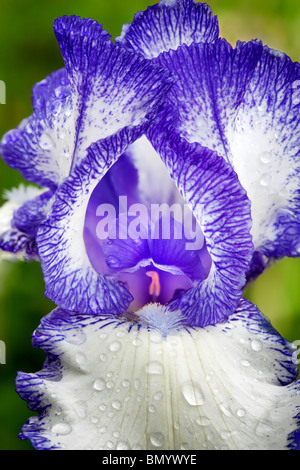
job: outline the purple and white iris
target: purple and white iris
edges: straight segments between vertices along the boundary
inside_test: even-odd
[[[115,44],[97,22],[70,16],[56,19],[54,29],[66,66],[33,87],[33,115],[3,137],[0,149],[4,160],[41,188],[11,207],[11,217],[1,224],[0,247],[5,251],[40,260],[48,296],[59,307],[43,319],[33,336],[33,344],[46,352],[47,358],[42,370],[35,374],[19,373],[16,384],[18,393],[38,415],[24,425],[20,438],[30,439],[36,449],[297,449],[299,426],[300,392],[293,346],[283,339],[254,305],[241,297],[246,283],[256,278],[272,260],[300,255],[300,197],[299,193],[300,147],[300,107],[293,100],[293,83],[300,79],[300,65],[257,41],[232,45],[219,37],[218,21],[207,5],[187,0],[165,0],[136,15],[131,25],[125,25]]]

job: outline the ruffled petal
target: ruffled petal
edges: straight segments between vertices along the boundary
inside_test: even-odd
[[[27,180],[54,190],[68,174],[70,169],[72,154],[74,150],[75,142],[74,114],[72,110],[72,98],[66,70],[62,69],[53,73],[48,77],[34,86],[32,96],[33,112],[32,116],[22,121],[17,128],[6,133],[1,142],[0,151],[5,162],[11,167],[20,171]]]
[[[247,196],[231,166],[227,163],[214,152],[197,144],[189,144],[174,132],[171,137],[160,131],[154,126],[150,133],[150,137],[169,170],[172,177],[184,199],[191,209],[204,235],[206,244],[206,248],[211,258],[211,265],[209,273],[206,279],[197,283],[194,287],[183,294],[174,302],[174,310],[180,308],[190,326],[203,326],[216,323],[227,317],[234,312],[241,297],[241,293],[246,281],[246,275],[253,252],[253,244],[251,234],[251,212],[250,203]]]
[[[54,30],[67,68],[54,73],[44,81],[35,86],[33,93],[33,116],[22,122],[16,130],[10,131],[3,137],[0,149],[4,160],[11,166],[21,171],[26,179],[54,189],[59,186],[80,161],[91,144],[114,134],[126,127],[142,126],[146,118],[161,98],[164,90],[169,89],[171,81],[169,74],[156,66],[112,43],[107,33],[94,21],[71,16],[57,19],[54,24]]]
[[[190,142],[197,142],[215,151],[233,166],[242,185],[246,190],[252,206],[251,212],[253,221],[252,233],[256,255],[253,268],[257,270],[257,259],[263,256],[267,259],[299,255],[300,240],[299,223],[300,206],[299,191],[299,142],[300,122],[299,105],[293,102],[293,83],[300,77],[300,65],[292,62],[288,57],[263,46],[260,42],[238,43],[234,50],[225,40],[220,40],[213,44],[193,44],[189,47],[183,46],[174,51],[160,55],[156,60],[176,76],[176,84],[168,95],[169,105],[176,109],[179,121],[178,128],[185,139]],[[260,270],[265,266],[261,263]]]
[[[299,430],[300,383],[296,381],[297,367],[292,361],[292,346],[279,335],[257,309],[247,301],[243,300],[236,312],[224,323],[202,329],[185,329],[180,323],[180,313],[169,312],[163,307],[152,304],[142,310],[136,323],[85,315],[77,315],[58,309],[43,319],[33,338],[33,345],[46,351],[47,359],[42,370],[35,374],[19,373],[16,383],[17,391],[39,415],[32,418],[24,425],[20,437],[30,440],[36,449],[93,450],[143,450],[208,450],[212,449],[247,450],[282,450],[296,447],[296,434]],[[162,333],[167,324],[167,335]]]
[[[40,225],[37,239],[40,258],[46,286],[46,295],[61,307],[80,312],[97,313],[105,311],[109,314],[119,314],[126,310],[132,300],[131,294],[120,284],[111,279],[109,270],[104,257],[97,259],[98,270],[96,270],[90,259],[86,244],[94,241],[84,236],[85,221],[89,200],[96,186],[119,156],[123,154],[130,144],[140,137],[140,127],[134,127],[130,129],[125,129],[113,138],[109,138],[97,144],[91,145],[86,157],[59,189],[56,194],[56,200],[45,222]]]
[[[57,19],[54,24],[54,29],[65,63],[73,95],[73,107],[75,116],[76,138],[76,148],[74,152],[72,165],[74,168],[74,162],[81,158],[84,152],[92,143],[116,133],[127,126],[138,126],[144,123],[146,117],[162,96],[162,90],[168,90],[171,82],[168,73],[158,69],[153,65],[134,54],[129,53],[123,48],[108,41],[101,28],[95,21],[81,19],[77,17],[72,16]]]
[[[141,54],[148,59],[156,58],[160,53],[173,49],[177,49],[180,45],[185,44],[189,45],[193,42],[213,42],[217,40],[219,36],[219,30],[217,17],[212,15],[212,11],[208,5],[201,3],[196,3],[192,0],[161,0],[159,3],[150,7],[144,12],[137,12],[132,23],[124,25],[120,37],[116,38],[117,41],[124,45],[127,49]]]

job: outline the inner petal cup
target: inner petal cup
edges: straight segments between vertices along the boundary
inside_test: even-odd
[[[87,208],[84,231],[84,235],[87,253],[94,269],[101,274],[106,274],[125,285],[135,299],[128,309],[133,312],[151,301],[166,304],[207,277],[211,266],[211,259],[207,251],[203,234],[198,223],[179,192],[167,169],[147,139],[143,137],[130,147],[111,168],[98,184],[92,194]]]

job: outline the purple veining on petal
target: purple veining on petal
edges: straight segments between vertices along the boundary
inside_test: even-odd
[[[13,227],[35,238],[38,228],[41,222],[45,219],[47,208],[47,206],[53,195],[52,191],[48,191],[32,200],[27,202],[14,212],[12,223],[12,227]]]
[[[158,4],[148,7],[146,11],[136,13],[131,24],[127,24],[123,26],[121,36],[115,39],[122,44],[129,50],[139,53],[149,59],[156,57],[164,51],[175,49],[183,44],[190,44],[193,42],[212,42],[216,41],[219,35],[219,29],[217,17],[213,15],[209,5],[202,3],[196,3],[192,0],[161,0]]]
[[[161,159],[152,148],[151,161],[153,168],[148,168],[150,178],[161,178],[170,189],[164,195],[162,191],[160,204],[156,203],[159,193],[153,192],[154,201],[151,201],[151,191],[145,198],[140,183],[147,155],[140,152],[142,148],[138,145],[134,148],[129,148],[109,170],[95,189],[90,199],[86,213],[84,233],[86,249],[91,263],[100,274],[106,273],[128,288],[134,299],[129,310],[140,308],[151,300],[166,304],[208,276],[211,265],[211,259],[207,251],[204,236],[196,220],[182,198],[164,165],[155,161]],[[176,200],[181,203],[169,205],[163,200]],[[160,175],[157,174],[157,165],[160,165]]]

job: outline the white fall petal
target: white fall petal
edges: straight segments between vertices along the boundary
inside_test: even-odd
[[[227,322],[204,328],[186,329],[174,321],[164,307],[154,304],[144,307],[139,321],[146,319],[148,326],[98,318],[82,315],[77,321],[77,327],[66,324],[44,326],[37,334],[38,342],[45,345],[52,358],[58,358],[57,377],[53,376],[53,366],[36,374],[22,374],[17,383],[17,391],[30,402],[37,400],[40,416],[31,418],[23,429],[23,438],[30,438],[36,446],[69,450],[103,449],[178,450],[241,449],[284,449],[290,444],[291,436],[297,429],[296,408],[300,406],[300,397],[293,379],[291,359],[292,347],[275,332],[254,306],[245,301],[248,311],[238,310]],[[162,318],[165,313],[165,325],[170,322],[170,333],[165,337],[159,330],[158,324],[151,330],[151,318]]]

